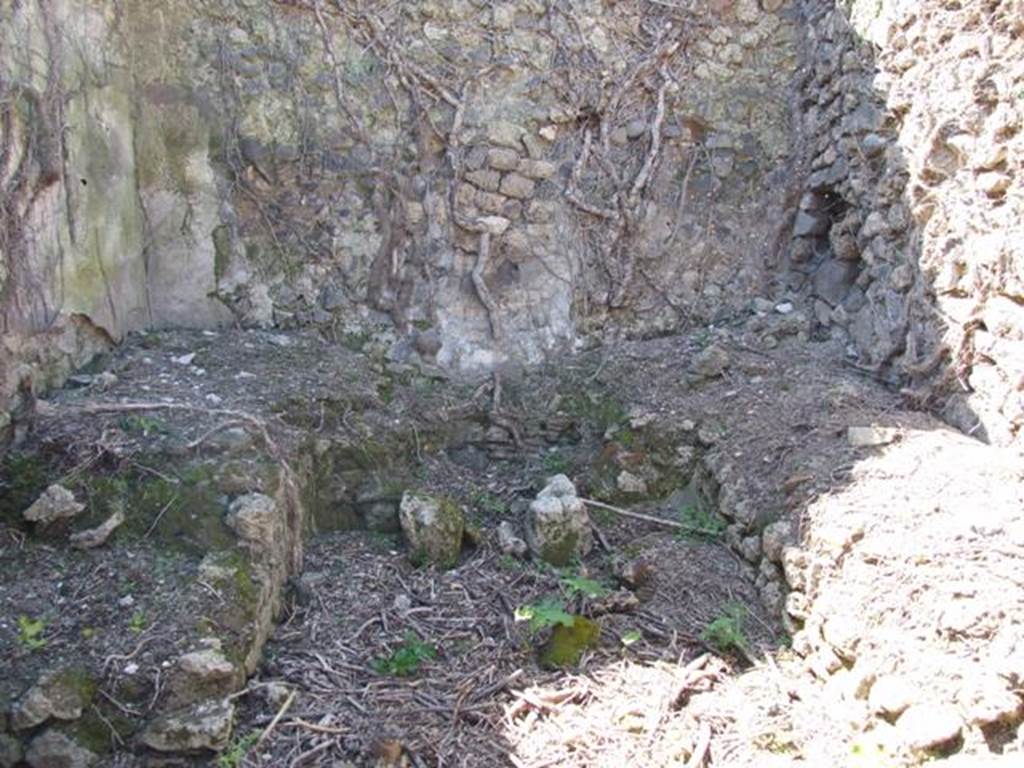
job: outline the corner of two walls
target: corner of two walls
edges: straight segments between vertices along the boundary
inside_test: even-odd
[[[4,211],[6,232],[14,232],[2,254],[5,263],[4,320],[0,342],[0,412],[17,413],[31,396],[61,385],[72,372],[134,330],[167,326],[210,327],[230,321],[231,315],[215,298],[214,251],[210,235],[220,212],[220,197],[208,160],[208,136],[200,129],[189,132],[191,114],[185,104],[161,113],[162,104],[139,93],[140,77],[147,71],[143,55],[152,63],[161,61],[159,49],[129,45],[121,6],[73,1],[7,5],[0,14],[0,80],[11,93],[36,94],[10,102],[4,138],[16,160],[0,171],[0,181],[13,190],[21,178],[33,193]],[[59,148],[60,166],[53,179],[44,179],[39,151],[48,142]],[[5,413],[1,432],[16,431]]]
[[[342,5],[286,2],[260,4],[230,0],[214,12],[193,0],[99,4],[78,0],[55,0],[8,7],[0,66],[11,76],[46,80],[48,71],[20,72],[21,61],[49,62],[60,77],[65,154],[60,181],[32,211],[31,272],[42,277],[37,293],[46,310],[7,330],[1,400],[11,400],[24,373],[52,384],[87,359],[92,346],[55,362],[38,350],[73,314],[100,339],[117,340],[132,329],[217,325],[233,320],[247,326],[316,327],[331,338],[357,343],[383,328],[401,348],[454,369],[482,372],[510,361],[537,363],[585,334],[646,336],[736,314],[764,287],[792,150],[786,94],[796,67],[801,22],[794,0],[702,0],[694,6],[590,3],[584,16],[525,0],[478,10],[425,0],[349,18]],[[451,217],[504,219],[486,260],[480,257],[479,234],[456,225]],[[456,115],[462,130],[447,134]],[[448,60],[468,68],[460,77]]]

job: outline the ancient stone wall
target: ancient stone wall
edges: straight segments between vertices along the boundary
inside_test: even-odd
[[[856,0],[834,7],[832,2],[808,2],[809,47],[815,57],[804,79],[804,192],[795,216],[790,261],[790,286],[810,297],[819,329],[848,340],[851,354],[863,368],[901,386],[913,405],[934,408],[967,433],[1001,444],[1019,441],[1024,415],[1024,175],[1021,168],[1024,146],[1024,4],[1016,1],[956,3]]]
[[[2,269],[5,343],[0,399],[9,402],[19,383],[53,365],[32,363],[33,334],[65,325],[74,314],[101,339],[139,329],[226,324],[317,328],[358,345],[381,336],[394,354],[473,373],[512,362],[534,363],[584,334],[651,334],[734,314],[765,283],[765,266],[776,254],[792,152],[790,90],[803,38],[799,8],[785,0],[693,0],[677,3],[511,0],[486,4],[421,0],[382,7],[339,0],[112,2],[33,0],[0,7],[0,96],[4,151],[0,168],[5,200]],[[79,365],[89,353],[77,349],[58,365],[62,372]]]

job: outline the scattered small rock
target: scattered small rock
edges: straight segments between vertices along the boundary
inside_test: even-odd
[[[618,582],[627,587],[634,590],[652,583],[655,578],[655,569],[648,561],[642,558],[625,561],[618,561],[613,564],[613,574]]]
[[[288,684],[276,681],[271,681],[264,684],[263,689],[263,694],[268,703],[275,711],[281,707],[293,694],[295,690]]]
[[[115,530],[125,522],[125,513],[119,508],[99,526],[73,534],[70,538],[70,542],[73,547],[80,549],[91,549],[101,546],[106,543]]]
[[[503,554],[521,558],[525,557],[528,552],[528,545],[523,539],[519,537],[513,524],[508,521],[503,521],[497,528],[498,547]]]
[[[712,344],[698,354],[690,366],[690,371],[694,376],[705,379],[711,379],[721,377],[730,364],[730,357],[727,351],[719,345]]]
[[[104,371],[97,375],[94,381],[93,386],[102,391],[108,390],[114,387],[119,381],[118,377],[113,373],[109,371]]]
[[[762,549],[765,557],[772,562],[781,563],[783,550],[792,543],[792,527],[789,521],[783,520],[766,526],[762,534]]]
[[[412,607],[412,599],[406,593],[400,593],[393,599],[393,608],[400,613],[407,613]]]
[[[85,505],[76,501],[73,493],[60,484],[53,484],[23,513],[24,520],[46,526],[59,519],[67,519],[77,516],[85,509]]]
[[[868,427],[849,427],[847,435],[849,444],[854,447],[878,447],[887,445],[896,441],[899,436],[899,429],[870,426]]]
[[[186,366],[191,365],[196,357],[196,353],[195,352],[176,357],[172,357],[172,362],[179,365]]]
[[[631,612],[640,606],[640,599],[634,592],[627,590],[618,590],[591,602],[589,607],[592,615],[597,616],[608,614]]]
[[[628,139],[633,140],[641,138],[648,130],[648,126],[647,122],[641,119],[636,119],[631,121],[625,126],[626,136]]]
[[[33,768],[88,768],[96,764],[98,756],[61,732],[49,729],[32,741],[24,760]]]

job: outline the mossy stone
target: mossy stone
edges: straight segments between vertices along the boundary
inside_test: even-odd
[[[400,507],[400,520],[402,529],[410,549],[410,560],[417,565],[433,564],[442,568],[451,568],[457,564],[461,549],[465,528],[465,520],[461,508],[448,498],[437,499],[426,495],[407,492],[403,497]]]
[[[560,624],[555,627],[550,638],[541,651],[540,660],[543,666],[556,669],[567,669],[578,665],[584,651],[598,646],[600,639],[600,626],[596,621],[577,615],[570,626]]]

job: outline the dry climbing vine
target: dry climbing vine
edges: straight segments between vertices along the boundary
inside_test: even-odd
[[[679,90],[689,76],[691,65],[688,46],[701,22],[679,5],[643,3],[622,7],[637,18],[633,57],[622,74],[602,72],[570,2],[549,6],[549,11],[557,10],[568,17],[568,27],[577,38],[575,51],[569,50],[564,39],[559,38],[558,66],[554,68],[552,84],[575,109],[580,136],[579,147],[565,195],[582,217],[598,224],[586,228],[609,280],[606,303],[613,310],[625,306],[636,276],[639,246],[636,237],[662,157],[663,140],[669,95]],[[646,141],[619,151],[612,145],[616,128],[631,122],[641,128]],[[669,244],[676,239],[694,162],[689,163]],[[696,149],[690,159],[697,160]]]
[[[448,241],[460,243],[453,226],[474,240],[475,261],[470,276],[476,296],[487,311],[493,337],[502,337],[501,306],[487,282],[494,266],[494,242],[500,231],[492,224],[463,214],[455,199],[464,176],[467,153],[473,149],[463,144],[465,118],[477,87],[489,74],[506,67],[527,65],[508,54],[499,33],[490,32],[491,57],[472,59],[461,49],[430,49],[428,57],[411,54],[423,37],[420,28],[409,29],[401,8],[380,6],[358,0],[274,0],[279,5],[310,14],[322,44],[334,103],[353,141],[372,150],[373,210],[381,230],[381,243],[368,272],[367,300],[373,307],[390,312],[400,328],[405,326],[404,312],[412,294],[412,279],[402,277],[408,267],[419,271],[426,280],[432,280],[430,250],[410,231],[405,204],[410,195],[403,181],[417,175],[430,181],[440,178],[446,187]],[[626,306],[643,254],[638,234],[665,156],[663,140],[674,94],[686,83],[691,67],[688,44],[703,21],[679,5],[636,1],[618,4],[616,14],[632,19],[626,68],[621,72],[606,71],[585,30],[579,11],[571,0],[549,0],[533,31],[550,41],[551,60],[542,67],[541,87],[566,107],[571,125],[573,169],[562,192],[580,215],[580,226],[589,256],[608,287],[587,289],[612,309]],[[404,163],[395,148],[386,153],[368,132],[362,110],[372,95],[360,93],[348,76],[336,35],[339,31],[385,67],[379,79],[392,106],[397,134],[416,136],[418,157]],[[644,123],[643,138],[620,148],[616,135],[630,120]],[[682,185],[684,193],[674,214],[679,218],[686,204],[685,193],[693,167],[691,163]],[[678,236],[679,226],[672,227],[672,242]]]

